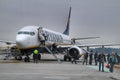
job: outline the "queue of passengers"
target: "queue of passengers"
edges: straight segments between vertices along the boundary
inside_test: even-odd
[[[92,65],[93,63],[93,59],[95,63],[94,65],[99,65],[99,71],[105,72],[104,71],[104,65],[107,61],[107,64],[111,65],[110,66],[109,71],[112,72],[113,72],[113,68],[115,64],[120,64],[120,57],[117,53],[113,52],[111,53],[113,54],[109,54],[105,55],[103,52],[98,54],[97,50],[94,54],[93,50],[91,50],[89,54],[87,51],[84,55],[83,60],[83,66],[85,62],[87,66],[88,62],[89,62],[89,65]],[[89,59],[89,60],[88,61],[88,59]]]

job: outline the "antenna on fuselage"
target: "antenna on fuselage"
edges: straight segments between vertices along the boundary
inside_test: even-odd
[[[71,8],[70,6],[69,13],[68,19],[65,31],[64,30],[63,34],[68,35],[69,35],[70,23],[71,10]]]

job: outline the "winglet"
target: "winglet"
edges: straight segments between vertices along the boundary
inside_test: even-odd
[[[70,6],[69,13],[68,19],[65,31],[64,30],[63,34],[68,35],[69,35],[69,31],[70,21],[71,12],[71,8]]]

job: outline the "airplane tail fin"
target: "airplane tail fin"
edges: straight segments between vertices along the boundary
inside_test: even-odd
[[[71,8],[70,6],[69,13],[68,19],[65,31],[64,30],[63,34],[68,35],[69,35],[69,31],[70,27],[69,29],[70,24],[70,20],[71,12]]]

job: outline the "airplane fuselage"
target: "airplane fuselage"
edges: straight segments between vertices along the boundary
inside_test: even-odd
[[[35,48],[40,46],[40,40],[38,38],[39,35],[38,34],[39,31],[38,30],[39,27],[37,26],[28,26],[24,27],[18,31],[17,35],[16,36],[16,43],[19,49],[24,49]],[[54,43],[61,45],[66,44],[71,44],[71,38],[68,36],[61,33],[57,32],[44,28],[42,28],[43,33],[46,35],[47,35],[46,45],[50,45]],[[40,32],[39,34],[41,34]]]

